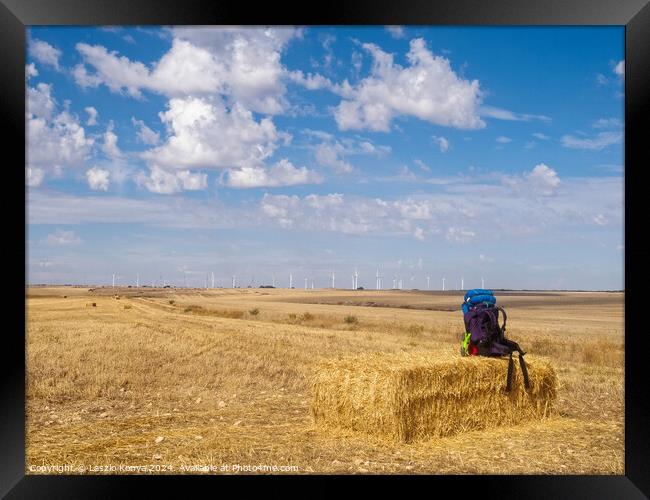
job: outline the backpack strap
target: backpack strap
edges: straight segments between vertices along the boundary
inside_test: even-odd
[[[508,364],[506,392],[510,392],[512,388],[512,384],[514,368],[513,353],[514,352],[510,352]],[[523,355],[520,350],[519,362],[522,373],[524,384],[525,389],[528,390],[530,389],[530,384],[529,377],[526,364]]]
[[[507,318],[507,315],[505,311],[502,307],[498,306],[496,306],[497,311],[501,311],[501,312],[503,315],[503,324],[500,328],[503,333],[505,334]],[[497,312],[497,316],[498,318],[498,314]]]
[[[506,392],[510,392],[512,388],[512,384],[514,365],[512,355],[512,353],[510,353],[508,364],[506,391]]]
[[[525,389],[528,390],[530,389],[530,385],[528,373],[525,361],[522,353],[520,351],[519,357],[519,361],[523,377]]]

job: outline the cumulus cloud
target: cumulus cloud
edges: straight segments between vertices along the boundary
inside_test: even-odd
[[[108,125],[106,131],[103,136],[103,140],[102,149],[105,154],[111,158],[118,158],[122,157],[122,153],[117,144],[118,140],[118,136],[114,133],[114,125],[112,121]]]
[[[621,143],[623,138],[623,132],[608,131],[606,132],[602,132],[593,137],[579,137],[569,134],[562,136],[561,141],[562,145],[567,148],[591,150],[601,150],[612,145]]]
[[[392,55],[384,52],[377,45],[366,43],[361,46],[373,56],[372,73],[350,89],[350,99],[343,100],[335,110],[335,118],[340,130],[357,129],[367,129],[377,131],[388,131],[393,118],[399,115],[413,116],[435,124],[463,129],[483,128],[485,124],[478,115],[481,93],[478,80],[469,81],[458,77],[452,69],[448,59],[435,55],[428,50],[423,39],[418,38],[410,41],[410,49],[407,55],[409,66],[403,67],[395,63]]]
[[[512,139],[506,136],[500,136],[496,138],[496,142],[497,142],[501,144],[506,144],[512,142]]]
[[[61,51],[48,43],[37,39],[28,41],[29,54],[41,64],[50,66],[58,71],[60,70],[59,59],[61,55]]]
[[[350,173],[354,171],[354,167],[349,163],[340,157],[344,153],[345,149],[340,143],[323,143],[315,147],[315,160],[321,165],[332,169],[337,173]]]
[[[86,176],[88,185],[92,190],[107,191],[109,187],[110,183],[109,176],[110,178],[110,172],[106,170],[96,167],[94,167],[86,171]]]
[[[521,197],[548,197],[556,194],[561,182],[560,178],[555,170],[544,163],[540,163],[534,167],[531,171],[525,172],[520,176],[502,176],[502,184],[512,190],[512,192]]]
[[[73,70],[76,82],[83,87],[95,87],[104,84],[112,91],[140,98],[144,89],[170,97],[183,97],[191,95],[209,95],[217,93],[227,96],[230,104],[238,103],[248,109],[262,113],[273,114],[286,110],[285,87],[286,70],[281,63],[281,54],[289,40],[301,32],[293,28],[199,27],[179,27],[169,30],[173,37],[171,49],[150,66],[138,61],[133,61],[101,46],[80,43],[75,46],[85,61]]]
[[[88,114],[88,118],[86,122],[86,125],[91,126],[97,125],[97,120],[98,112],[93,106],[89,106],[84,108],[87,114]]]
[[[433,136],[432,138],[434,142],[439,148],[442,153],[447,152],[449,149],[450,145],[449,140],[442,136]]]
[[[532,135],[536,138],[540,140],[548,140],[551,138],[547,135],[542,133],[533,133]]]
[[[613,71],[616,75],[622,78],[624,78],[625,74],[625,61],[621,60],[614,66]]]
[[[67,231],[59,229],[52,233],[47,236],[47,240],[48,244],[53,245],[68,245],[77,244],[81,242],[81,238],[77,237],[74,231]]]
[[[84,128],[80,124],[78,117],[66,110],[60,111],[51,93],[51,85],[40,83],[35,87],[27,88],[26,121],[27,148],[26,152],[27,166],[35,171],[41,170],[59,173],[64,167],[77,167],[82,165],[91,152],[94,140],[86,136]]]
[[[35,66],[34,63],[30,63],[25,66],[25,74],[27,79],[31,77],[39,76],[38,75],[38,71]]]
[[[417,239],[421,241],[424,241],[425,239],[425,233],[423,229],[419,227],[416,227],[414,231],[413,236]]]
[[[535,190],[545,195],[553,194],[557,189],[561,182],[556,171],[545,164],[542,163],[535,166],[530,173],[526,173],[526,177],[533,186]]]
[[[193,173],[188,170],[183,170],[169,171],[158,166],[154,166],[150,169],[149,176],[141,171],[136,177],[136,183],[152,192],[160,194],[172,194],[177,193],[183,190],[204,190],[207,186],[207,175],[203,173]]]
[[[160,139],[160,134],[154,131],[145,124],[143,120],[138,120],[133,117],[131,119],[132,124],[137,128],[137,137],[139,141],[145,144],[150,145],[155,145],[159,143]]]
[[[401,39],[405,38],[406,34],[405,33],[404,27],[399,25],[392,25],[390,26],[386,26],[386,29],[393,38],[397,39]]]
[[[268,168],[260,167],[243,167],[239,169],[229,171],[227,177],[226,185],[237,188],[273,187],[320,183],[324,178],[316,172],[305,167],[295,167],[288,159],[283,159]]]
[[[168,138],[162,145],[144,152],[142,156],[151,163],[167,168],[233,168],[243,165],[258,166],[273,153],[281,136],[270,119],[266,118],[256,121],[252,113],[241,106],[235,105],[229,111],[219,98],[204,98],[190,97],[170,99],[167,111],[158,114],[168,130]]]

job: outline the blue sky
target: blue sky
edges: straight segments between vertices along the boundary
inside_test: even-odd
[[[35,27],[28,30],[26,77],[28,277],[30,283],[110,283],[115,272],[119,284],[167,282],[200,286],[214,273],[216,286],[230,286],[232,274],[240,286],[271,284],[287,286],[290,272],[296,285],[329,286],[334,272],[337,287],[351,287],[353,270],[359,270],[359,286],[374,287],[378,268],[385,288],[401,278],[404,288],[440,288],[444,276],[447,288],[481,286],[500,288],[577,289],[623,289],[624,35],[623,27],[347,27],[288,28],[150,27]]]

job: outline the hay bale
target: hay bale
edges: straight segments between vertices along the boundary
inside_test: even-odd
[[[525,421],[541,419],[554,413],[554,403],[557,393],[557,376],[549,363],[531,356],[526,357],[531,386],[528,392],[524,389],[520,368],[516,360],[512,391],[506,394],[507,358],[462,357],[448,351],[441,353],[407,353],[391,354],[377,353],[323,362],[316,370],[312,383],[313,398],[311,409],[315,424],[322,426],[358,430],[381,437],[407,442],[434,437],[448,436],[463,432],[510,425]]]

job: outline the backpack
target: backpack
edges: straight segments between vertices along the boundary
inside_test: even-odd
[[[528,373],[524,358],[525,353],[516,342],[509,340],[505,336],[507,317],[505,310],[496,305],[496,299],[491,290],[476,289],[468,291],[465,295],[465,299],[462,307],[466,333],[461,344],[461,356],[474,355],[493,357],[509,356],[506,391],[511,391],[514,365],[513,358],[513,352],[518,352],[520,365],[526,390],[530,388]],[[501,325],[499,319],[500,314],[504,317]]]

